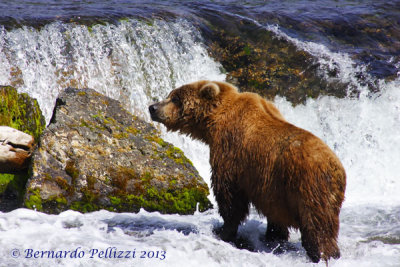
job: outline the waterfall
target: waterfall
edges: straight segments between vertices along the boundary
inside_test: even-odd
[[[86,25],[54,21],[41,27],[24,26],[10,30],[0,26],[0,85],[11,85],[37,99],[46,118],[49,123],[57,94],[66,87],[91,88],[120,101],[130,111],[150,122],[147,109],[149,104],[165,97],[173,88],[200,79],[225,80],[221,65],[209,56],[200,32],[192,23],[184,19],[162,19],[144,20],[131,18],[112,23]],[[342,258],[328,262],[330,266],[397,266],[399,261],[400,149],[400,78],[389,81],[369,77],[365,72],[365,66],[355,63],[347,53],[332,52],[323,45],[299,40],[289,36],[275,26],[257,24],[319,59],[321,74],[337,69],[335,78],[361,93],[356,97],[349,96],[342,99],[330,96],[322,96],[295,107],[281,96],[273,100],[288,121],[312,132],[326,142],[340,158],[347,172],[347,186],[344,205],[340,216],[341,225],[339,239]],[[278,256],[270,252],[262,238],[266,229],[266,220],[252,210],[247,221],[239,227],[239,234],[255,251],[240,249],[218,239],[211,230],[223,222],[216,209],[188,216],[166,215],[141,211],[137,214],[121,214],[105,211],[83,214],[72,211],[66,211],[56,216],[19,208],[10,213],[0,213],[0,262],[11,266],[24,264],[45,266],[64,265],[68,266],[85,265],[113,266],[126,263],[144,266],[244,266],[310,266],[309,261],[301,244],[300,233],[291,230],[290,243],[294,248]],[[185,136],[167,132],[163,126],[156,124],[165,139],[183,150],[209,185],[210,172],[208,147]],[[106,250],[111,247],[126,250],[166,252],[166,259],[162,261],[154,259],[130,259],[90,258],[91,249]],[[80,250],[86,253],[82,259],[71,258],[57,259],[25,259],[25,250],[40,251]],[[356,78],[359,73],[378,86],[380,91],[374,94]],[[187,235],[181,232],[181,228],[194,230]],[[14,251],[21,252],[20,258],[14,258]],[[138,225],[149,231],[135,231]],[[212,194],[209,198],[216,203]]]
[[[199,31],[186,20],[180,19],[168,22],[163,20],[146,21],[134,19],[124,19],[115,24],[111,24],[87,26],[70,23],[55,22],[38,29],[26,26],[9,31],[0,28],[0,84],[13,85],[21,92],[25,92],[37,99],[48,123],[51,117],[56,98],[60,91],[68,87],[84,88],[89,87],[112,98],[119,100],[133,113],[150,122],[147,105],[163,98],[173,89],[181,85],[201,79],[224,80],[226,76],[221,73],[221,65],[209,57]],[[201,174],[209,184],[208,148],[204,145],[175,133],[167,133],[164,127],[158,125],[165,139],[182,148],[186,154],[197,166]]]
[[[148,120],[147,107],[150,103],[166,96],[168,92],[179,85],[200,79],[207,79],[223,80],[224,76],[220,70],[220,65],[209,57],[198,30],[185,20],[179,19],[171,22],[167,22],[162,20],[144,21],[133,19],[125,19],[113,24],[87,26],[77,24],[56,22],[46,25],[39,29],[27,26],[9,31],[0,28],[0,84],[10,84],[38,99],[39,103],[48,123],[51,116],[55,100],[59,92],[66,87],[92,88],[110,97],[120,100],[131,110]]]

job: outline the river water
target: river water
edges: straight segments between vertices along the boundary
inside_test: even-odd
[[[226,75],[220,63],[210,57],[201,31],[202,17],[212,12],[250,21],[253,25],[284,39],[316,57],[320,63],[321,73],[333,66],[338,69],[337,77],[351,88],[356,87],[360,93],[357,97],[338,98],[331,96],[309,99],[303,104],[294,106],[284,98],[276,96],[274,101],[287,120],[314,133],[325,141],[337,154],[343,163],[348,175],[346,197],[340,217],[341,225],[339,240],[342,258],[328,262],[330,266],[400,266],[400,21],[400,5],[398,1],[277,1],[182,1],[66,1],[0,1],[0,84],[13,86],[37,98],[48,123],[58,93],[67,86],[92,88],[122,102],[130,110],[151,121],[146,111],[149,104],[166,96],[170,90],[180,85],[200,79],[224,80]],[[122,263],[133,266],[325,266],[325,263],[311,264],[301,246],[299,232],[291,231],[291,248],[283,254],[272,253],[260,238],[266,230],[266,220],[252,210],[248,219],[239,229],[239,235],[248,246],[241,249],[217,239],[212,232],[213,227],[223,224],[216,209],[188,216],[164,215],[142,211],[136,214],[101,211],[85,214],[69,211],[56,215],[48,215],[25,209],[0,214],[0,266],[110,266]],[[210,172],[207,147],[187,137],[166,131],[158,124],[164,138],[183,150],[210,186]],[[365,85],[373,83],[379,90],[373,93]],[[130,259],[116,258],[120,252]],[[364,83],[359,81],[360,72],[364,78]],[[55,257],[49,257],[51,250]]]

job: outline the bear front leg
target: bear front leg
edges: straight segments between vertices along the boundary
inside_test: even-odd
[[[280,226],[279,224],[273,222],[268,220],[266,235],[265,235],[267,243],[268,242],[281,242],[288,241],[289,237],[289,232],[287,227]]]
[[[218,192],[214,187],[214,194],[215,194],[219,209],[219,212],[224,221],[224,225],[219,229],[218,234],[222,240],[230,242],[235,240],[238,228],[241,223],[245,219],[249,212],[249,202],[247,197],[242,191],[238,190],[227,191],[223,192]],[[232,189],[233,186],[228,186],[224,189]]]

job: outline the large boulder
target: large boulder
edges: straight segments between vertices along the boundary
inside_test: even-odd
[[[24,158],[29,157],[32,149],[35,145],[32,141],[14,140],[16,137],[15,135],[6,137],[11,134],[7,129],[7,133],[3,131],[4,139],[8,139],[2,141],[2,147],[3,154],[9,152],[12,157],[22,160],[21,164],[15,164],[14,166],[7,164],[10,168],[2,168],[0,171],[0,211],[9,211],[18,207],[21,205],[25,191],[25,185],[29,175],[27,170],[24,170],[28,162]],[[45,127],[45,120],[36,99],[31,98],[27,93],[20,93],[14,88],[10,86],[0,86],[0,126],[8,126],[34,137],[36,143]]]
[[[91,89],[80,90],[68,88],[58,97],[52,118],[40,141],[40,145],[34,153],[32,164],[32,176],[28,182],[24,205],[28,208],[55,214],[68,209],[88,212],[103,209],[121,212],[137,212],[141,207],[152,212],[190,214],[195,212],[197,207],[201,212],[212,206],[207,197],[209,191],[207,186],[191,163],[179,149],[161,139],[157,130],[150,124],[124,110],[119,102],[104,96]]]

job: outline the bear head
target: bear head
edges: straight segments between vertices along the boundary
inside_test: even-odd
[[[213,82],[204,80],[184,85],[171,91],[167,98],[162,101],[149,106],[149,110],[152,120],[164,124],[169,131],[178,131],[207,143],[209,132],[212,126],[212,115],[214,111],[220,104],[223,99],[223,95],[230,91],[237,91],[236,88],[229,84],[221,82]]]

